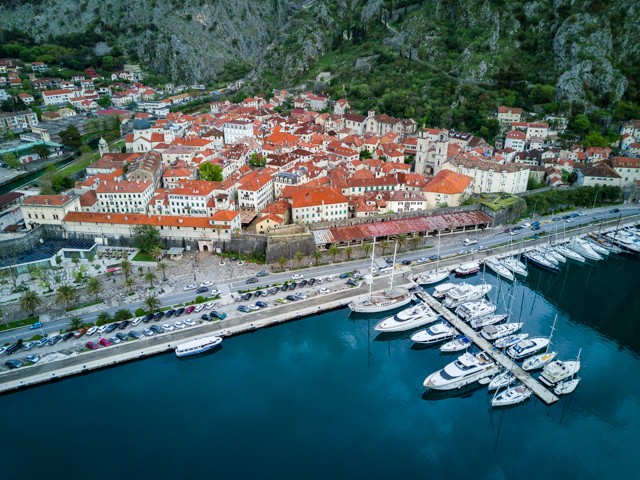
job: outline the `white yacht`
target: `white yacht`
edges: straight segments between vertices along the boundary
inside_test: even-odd
[[[492,314],[497,310],[497,305],[485,299],[481,299],[480,301],[471,302],[467,302],[457,307],[455,313],[466,321]]]
[[[177,357],[184,357],[199,354],[213,349],[222,343],[222,338],[217,336],[209,336],[183,343],[175,347],[175,352]]]
[[[457,335],[457,330],[446,322],[441,322],[430,326],[425,330],[419,331],[413,334],[410,338],[413,342],[421,344],[432,344],[449,339]]]
[[[615,244],[627,252],[636,254],[640,254],[640,241],[637,236],[629,232],[622,230],[617,230],[619,231],[610,232],[604,235],[606,238],[610,240]]]
[[[475,286],[465,283],[463,283],[448,291],[445,299],[442,303],[445,307],[454,308],[464,303],[472,301],[478,300],[488,294],[491,290],[492,286],[487,284],[483,284]]]
[[[546,386],[550,387],[576,374],[580,368],[580,363],[579,359],[572,361],[566,361],[556,360],[545,366],[539,379]]]
[[[578,384],[581,379],[579,378],[574,378],[566,380],[560,382],[555,386],[553,391],[557,395],[563,395],[571,393],[575,390]]]
[[[515,278],[514,275],[510,269],[509,269],[503,264],[495,260],[488,260],[484,262],[487,267],[493,271],[500,277],[502,277],[512,282]]]
[[[459,388],[474,382],[482,378],[494,375],[498,370],[497,366],[485,352],[481,352],[475,355],[466,352],[456,360],[443,368],[433,373],[426,378],[423,383],[424,387],[437,390],[450,390],[455,388]]]
[[[437,320],[439,316],[430,306],[424,303],[419,304],[404,310],[393,316],[380,321],[374,328],[378,332],[397,332],[404,331],[423,326],[433,322]]]
[[[565,256],[552,247],[550,246],[549,246],[545,248],[545,252],[548,256],[549,255],[559,262],[562,263],[566,263],[566,259]]]
[[[536,337],[523,340],[512,346],[507,349],[507,354],[514,359],[518,360],[524,358],[533,354],[546,347],[549,343],[549,339],[545,337]]]
[[[525,386],[519,383],[518,385],[510,387],[496,395],[491,402],[492,407],[499,407],[513,405],[527,400],[531,395],[531,391]]]
[[[501,263],[508,269],[512,272],[518,275],[526,277],[528,274],[525,264],[514,257],[507,257],[502,259]]]
[[[551,252],[545,248],[541,246],[537,246],[534,248],[534,252],[541,256],[553,265],[558,266],[560,262]]]
[[[473,343],[465,336],[461,336],[450,341],[444,344],[440,347],[440,351],[444,353],[456,352],[459,351],[464,350],[470,347]]]
[[[475,329],[479,329],[488,326],[494,325],[500,323],[504,321],[508,318],[509,314],[492,314],[484,316],[473,318],[469,323],[471,327]]]
[[[583,256],[576,252],[568,248],[564,245],[555,245],[554,249],[568,258],[583,264],[587,260]]]
[[[606,257],[607,256],[611,253],[608,249],[601,245],[597,243],[597,242],[590,238],[585,238],[584,240],[586,241],[595,252],[601,255]]]
[[[493,377],[488,385],[488,390],[495,390],[506,387],[512,384],[517,381],[516,376],[511,372],[506,370],[498,374]]]
[[[455,274],[459,276],[466,276],[471,275],[476,273],[480,271],[480,266],[478,262],[468,262],[462,264],[454,270]]]
[[[450,271],[448,270],[440,270],[436,269],[425,274],[421,274],[414,277],[414,281],[420,285],[431,285],[439,282],[444,280],[449,277]]]
[[[449,282],[436,286],[432,295],[435,298],[443,298],[447,293],[448,292],[454,288],[457,287],[457,284],[451,283]]]
[[[579,254],[588,259],[595,260],[602,260],[602,256],[595,252],[588,242],[583,239],[575,237],[569,244],[569,248]]]
[[[537,252],[532,251],[522,254],[527,260],[527,262],[545,270],[550,271],[555,273],[559,272],[559,268],[545,256]]]
[[[500,349],[504,348],[509,347],[518,343],[519,342],[528,338],[529,334],[525,333],[515,334],[500,338],[494,342],[494,346]]]
[[[519,323],[507,323],[500,325],[493,325],[485,326],[480,333],[486,340],[490,341],[494,341],[498,339],[506,336],[511,335],[520,330],[524,323]]]
[[[553,360],[557,354],[557,352],[548,352],[541,353],[528,358],[524,361],[522,366],[523,370],[527,371],[531,371],[536,370],[542,368]]]

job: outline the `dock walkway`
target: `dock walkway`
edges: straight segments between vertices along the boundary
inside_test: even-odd
[[[434,298],[426,292],[420,292],[417,295],[439,313],[460,332],[468,338],[482,350],[488,354],[499,364],[506,369],[510,370],[518,380],[528,387],[535,395],[548,405],[555,403],[559,399],[555,395],[520,367],[508,356],[498,350],[488,341],[469,325],[442,305]]]

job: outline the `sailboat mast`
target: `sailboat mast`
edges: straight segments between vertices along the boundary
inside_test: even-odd
[[[392,267],[392,272],[390,285],[390,289],[393,290],[393,284],[395,273],[396,258],[398,242],[397,244],[397,240],[394,247],[394,253]]]
[[[555,317],[554,322],[551,329],[551,333],[549,337],[549,341],[545,352],[546,354],[548,352],[552,342],[551,342],[555,328],[558,316],[556,313]]]
[[[369,283],[369,298],[371,298],[372,287],[373,281],[373,273],[374,259],[375,251],[376,237],[374,237],[373,246],[372,245],[371,263],[371,267],[369,273],[371,277],[371,281]]]

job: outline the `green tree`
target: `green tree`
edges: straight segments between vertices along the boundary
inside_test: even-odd
[[[99,326],[109,323],[112,319],[109,313],[105,311],[102,311],[98,316],[96,320],[96,325]]]
[[[199,168],[199,174],[201,179],[208,181],[214,181],[221,182],[223,179],[223,171],[221,166],[217,164],[209,162],[204,162]]]
[[[131,262],[127,259],[125,259],[120,262],[120,267],[125,277],[125,279],[129,279],[130,274],[131,276],[133,266]]]
[[[323,251],[319,250],[314,250],[312,253],[312,257],[313,257],[315,261],[315,265],[318,266],[320,260],[323,256]]]
[[[79,316],[75,315],[69,319],[68,330],[69,331],[75,331],[79,330],[84,327],[85,323]]]
[[[570,128],[574,131],[580,135],[583,135],[589,131],[590,127],[590,122],[587,116],[583,114],[578,114],[573,119],[570,124]]]
[[[300,267],[303,259],[304,259],[304,255],[302,252],[298,251],[294,253],[294,259],[295,259],[298,265],[298,267]]]
[[[360,250],[362,251],[364,257],[368,257],[371,252],[372,246],[370,243],[364,243],[360,246]]]
[[[163,251],[161,247],[158,245],[159,246],[154,246],[149,252],[149,253],[153,259],[154,258],[157,262],[159,262],[163,255]]]
[[[82,141],[80,133],[78,129],[74,125],[70,125],[70,126],[60,132],[59,135],[61,139],[61,143],[66,146],[74,150],[78,150],[82,145]]]
[[[249,165],[255,168],[260,167],[264,167],[266,164],[266,158],[262,156],[262,155],[255,152],[250,156]]]
[[[160,307],[161,303],[158,297],[150,295],[150,296],[145,297],[144,302],[145,305],[150,313],[154,313],[156,309]]]
[[[87,293],[94,296],[97,300],[97,298],[100,293],[102,289],[102,285],[100,281],[97,277],[94,277],[90,278],[87,284]]]
[[[405,234],[400,234],[396,236],[396,241],[398,246],[398,250],[401,251],[406,246],[407,242],[407,238]]]
[[[42,301],[40,297],[33,291],[28,289],[21,296],[19,301],[22,309],[29,312],[29,316],[33,316],[36,309],[41,305]]]
[[[76,290],[73,286],[69,285],[62,285],[56,290],[55,303],[58,304],[64,304],[68,309],[72,303],[76,300],[77,294]]]
[[[107,56],[103,56],[101,60],[102,64],[102,68],[107,71],[113,71],[116,69],[117,63],[116,59],[113,56],[109,55],[105,55]]]
[[[118,322],[120,322],[132,318],[133,316],[130,310],[126,309],[118,309],[114,314],[114,320]]]
[[[166,272],[167,264],[164,262],[158,262],[157,267],[160,271],[161,270],[163,277],[163,281],[165,281],[167,280],[165,272]]]
[[[383,256],[385,255],[386,251],[386,250],[390,248],[390,243],[387,241],[389,240],[384,240],[380,242],[380,248],[381,246]]]
[[[150,288],[153,288],[154,287],[154,283],[153,283],[156,277],[154,273],[152,271],[148,271],[144,276],[144,279],[149,282],[150,286]]]
[[[100,107],[104,108],[108,108],[112,106],[112,102],[111,99],[108,95],[103,95],[98,98],[96,102]]]
[[[331,255],[333,263],[335,260],[340,251],[339,247],[335,244],[333,244],[329,247],[328,251],[329,255]]]
[[[349,260],[350,260],[353,253],[353,247],[349,245],[344,249],[344,253],[348,261]]]
[[[133,236],[133,242],[135,246],[145,253],[150,253],[155,247],[159,247],[161,243],[160,232],[158,228],[152,225],[135,225],[132,230]]]
[[[126,278],[124,282],[124,285],[129,293],[132,292],[133,288],[133,287],[135,284],[135,280],[132,278]]]
[[[278,259],[278,263],[282,269],[284,269],[288,263],[288,259],[286,257],[282,256]]]
[[[15,154],[11,153],[8,153],[3,155],[2,159],[4,164],[5,163],[10,167],[16,169],[20,169],[21,165],[18,159]]]
[[[49,146],[45,144],[37,144],[39,145],[35,145],[32,149],[33,152],[43,159],[47,159],[49,156],[51,152]]]

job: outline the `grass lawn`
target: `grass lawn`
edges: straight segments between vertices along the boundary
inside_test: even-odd
[[[494,211],[498,211],[504,208],[507,208],[517,203],[519,199],[517,196],[508,194],[498,194],[494,195],[480,195],[480,197],[476,199],[476,202],[484,205]]]
[[[134,261],[155,262],[155,259],[150,255],[141,251],[140,251],[133,257],[132,261]]]
[[[71,176],[80,171],[85,169],[92,163],[99,159],[100,157],[98,152],[92,152],[83,154],[75,161],[66,166],[62,169],[55,172],[55,175],[63,176]]]
[[[40,317],[36,316],[34,317],[30,317],[12,322],[0,324],[0,331],[16,328],[32,324],[38,321]]]

